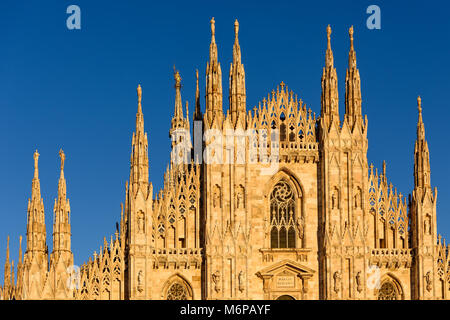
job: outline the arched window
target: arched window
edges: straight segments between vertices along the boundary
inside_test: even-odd
[[[271,230],[270,234],[271,240],[271,248],[296,248],[296,232],[295,228],[296,214],[296,203],[294,193],[290,185],[286,182],[282,180],[276,184],[270,196],[270,226]]]
[[[167,300],[188,300],[188,294],[187,290],[185,286],[177,282],[174,282],[170,287],[167,292]]]
[[[378,293],[378,300],[399,300],[401,299],[399,295],[399,293],[395,285],[392,281],[385,281],[381,286]]]

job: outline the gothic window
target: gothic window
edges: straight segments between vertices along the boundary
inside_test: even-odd
[[[296,203],[293,191],[290,185],[284,181],[280,181],[275,186],[270,196],[270,226],[271,230],[270,235],[271,248],[295,248],[296,236],[295,226],[296,216]]]
[[[381,287],[378,294],[378,300],[400,300],[399,294],[397,289],[394,283],[390,281],[385,281],[381,286]]]
[[[188,298],[188,294],[186,288],[182,284],[178,283],[173,283],[175,284],[172,284],[167,293],[167,300],[187,300]]]

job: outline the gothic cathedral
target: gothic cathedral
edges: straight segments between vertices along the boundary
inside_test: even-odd
[[[450,297],[449,260],[445,243],[437,234],[436,217],[437,188],[432,189],[430,178],[430,158],[422,116],[421,98],[417,98],[418,110],[417,136],[414,152],[414,189],[409,197],[405,197],[387,181],[385,163],[380,172],[367,162],[367,117],[362,114],[361,85],[353,38],[353,28],[349,29],[350,45],[345,82],[345,115],[340,119],[337,77],[331,46],[331,27],[327,27],[327,46],[322,77],[321,112],[317,117],[283,82],[255,107],[247,112],[245,78],[238,38],[239,23],[234,24],[235,39],[229,77],[229,109],[223,113],[222,73],[215,36],[214,17],[211,21],[211,40],[206,73],[205,112],[201,111],[198,71],[193,120],[190,122],[187,102],[184,110],[181,95],[181,75],[175,70],[175,101],[170,133],[172,140],[171,161],[164,175],[164,188],[155,194],[149,178],[148,136],[145,132],[141,86],[137,88],[138,101],[135,130],[132,140],[129,181],[125,183],[125,199],[115,234],[78,270],[74,268],[71,247],[70,207],[64,174],[65,153],[60,151],[61,167],[57,198],[54,205],[53,246],[50,255],[46,241],[46,230],[38,167],[39,152],[34,153],[34,175],[27,213],[26,252],[22,255],[22,238],[17,266],[9,258],[9,237],[4,273],[4,285],[0,289],[1,299],[75,299],[79,300],[168,299],[186,300],[193,299],[373,299],[390,300],[413,299],[446,299]]]

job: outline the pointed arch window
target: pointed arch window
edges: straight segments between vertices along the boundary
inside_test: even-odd
[[[270,198],[270,240],[271,248],[296,248],[296,237],[295,222],[297,217],[296,206],[296,201],[293,190],[289,184],[282,180],[275,185],[271,193]]]

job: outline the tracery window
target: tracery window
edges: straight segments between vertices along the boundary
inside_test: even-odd
[[[271,248],[295,248],[296,236],[295,226],[296,216],[295,196],[290,185],[284,181],[280,181],[275,186],[270,196],[270,228],[271,232],[270,235]]]
[[[188,294],[186,288],[182,284],[178,283],[173,283],[175,284],[172,284],[167,293],[167,300],[188,300]]]
[[[395,285],[390,281],[385,281],[382,285],[379,291],[378,296],[378,300],[399,300],[399,297],[397,289]]]

